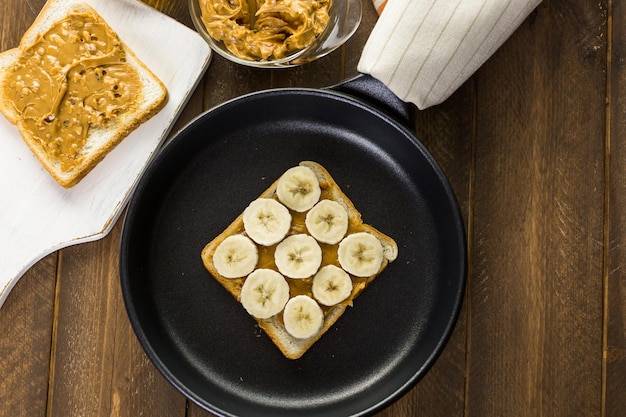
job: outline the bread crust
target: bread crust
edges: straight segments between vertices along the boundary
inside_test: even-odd
[[[347,209],[352,232],[366,231],[378,238],[383,247],[383,261],[378,271],[369,277],[361,278],[351,276],[353,283],[353,291],[347,299],[331,307],[322,306],[325,312],[323,327],[318,333],[308,339],[298,339],[290,335],[286,330],[282,322],[282,317],[280,313],[267,319],[259,319],[253,317],[268,336],[288,359],[298,359],[331,328],[358,296],[398,255],[398,248],[396,242],[390,237],[370,225],[363,222],[361,214],[324,167],[314,161],[302,161],[299,165],[308,167],[315,173],[326,198],[336,201]],[[201,256],[204,266],[217,281],[239,302],[241,302],[240,292],[245,278],[227,278],[219,274],[213,263],[213,254],[222,241],[229,236],[237,234],[245,234],[243,222],[243,213],[241,213],[227,228],[204,247]],[[278,179],[257,197],[278,199],[276,195]],[[293,225],[288,235],[302,233],[302,230],[295,230]],[[286,278],[291,287],[292,283],[290,279]],[[338,245],[330,245],[336,248]],[[313,279],[308,277],[309,282]]]
[[[141,95],[136,98],[137,106],[131,111],[117,115],[114,121],[101,128],[90,128],[87,137],[87,141],[81,152],[81,161],[69,170],[63,170],[60,163],[43,149],[31,136],[25,127],[11,100],[3,96],[0,88],[0,111],[10,123],[14,124],[26,144],[43,166],[60,185],[67,188],[74,186],[98,164],[113,149],[136,128],[155,115],[166,105],[168,97],[167,90],[163,83],[135,54],[120,38],[121,43],[126,55],[126,62],[138,71],[141,84]],[[39,35],[46,33],[52,26],[72,13],[88,13],[108,26],[111,31],[115,33],[101,16],[89,5],[81,1],[49,0],[21,39],[19,47],[0,53],[0,87],[4,84],[9,68],[19,59],[21,52],[34,44]]]

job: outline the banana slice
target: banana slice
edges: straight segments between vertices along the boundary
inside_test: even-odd
[[[288,237],[278,244],[275,251],[274,256],[275,263],[281,273],[290,278],[307,278],[312,276],[316,273],[320,266],[322,261],[322,252],[320,246],[314,238],[305,234],[296,234]]]
[[[298,212],[304,212],[314,206],[320,199],[321,191],[318,179],[314,172],[309,168],[302,166],[297,166],[289,169],[279,178],[277,185],[276,192],[279,200],[289,208]]]
[[[348,235],[340,243],[338,249],[338,259],[341,266],[344,270],[353,275],[360,277],[368,277],[378,272],[382,264],[383,258],[383,248],[379,240],[374,236],[366,232],[359,232]]]
[[[254,270],[258,261],[258,253],[257,246],[248,237],[239,234],[230,236],[224,239],[216,249],[213,255],[213,263],[218,273],[227,278],[238,278],[246,276]]]
[[[247,277],[241,289],[240,300],[242,304],[248,313],[256,318],[265,319],[273,316],[279,313],[283,309],[289,298],[289,285],[283,276],[274,270],[261,268],[254,271]]]
[[[299,295],[290,299],[286,305],[283,314],[283,319],[287,332],[297,339],[306,339],[318,333],[322,327],[324,319],[323,311],[316,301],[305,295]]]
[[[352,281],[348,274],[343,269],[331,264],[321,268],[313,278],[312,287],[312,293],[314,298],[321,304],[327,306],[332,306],[341,302],[348,298],[352,291]]]
[[[305,219],[305,224],[308,231],[314,238],[323,243],[334,244],[338,243],[345,235],[348,229],[348,214],[345,208],[337,202],[332,200],[321,200],[312,208],[307,213]]]
[[[291,226],[292,217],[288,209],[276,200],[268,198],[258,198],[250,203],[243,213],[243,221],[245,230],[252,240],[261,245],[270,246],[282,240],[287,234]]]

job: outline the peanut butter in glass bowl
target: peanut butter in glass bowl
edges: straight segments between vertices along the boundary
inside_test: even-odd
[[[250,13],[248,0],[189,0],[190,14],[198,31],[216,53],[234,62],[244,65],[256,67],[287,67],[299,65],[315,60],[331,52],[343,44],[356,31],[361,20],[361,0],[256,0],[256,9],[254,26],[250,26]]]

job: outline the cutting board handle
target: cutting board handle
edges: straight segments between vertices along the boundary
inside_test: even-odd
[[[7,245],[3,250],[3,255],[0,259],[0,271],[2,271],[0,275],[0,307],[4,304],[9,294],[15,285],[28,269],[45,256],[53,252],[55,248],[43,249],[38,250],[31,246],[27,246],[19,245]],[[40,255],[33,255],[38,252]]]

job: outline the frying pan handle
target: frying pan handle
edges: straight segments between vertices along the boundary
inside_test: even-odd
[[[347,94],[363,101],[382,111],[393,118],[411,131],[414,131],[414,108],[411,104],[402,101],[381,82],[370,75],[366,74],[360,74],[356,76],[329,87],[329,89]]]

